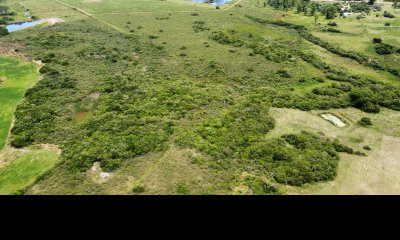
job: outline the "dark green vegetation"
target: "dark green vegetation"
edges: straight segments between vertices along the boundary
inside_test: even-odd
[[[15,20],[14,17],[16,14],[15,12],[11,12],[9,6],[1,5],[7,1],[3,0],[0,0],[0,37],[3,36],[7,35],[9,34],[7,28],[6,30],[5,25],[14,21]]]
[[[371,126],[372,124],[372,123],[371,119],[367,117],[364,117],[362,118],[357,122],[361,125],[364,126]]]
[[[310,50],[310,46],[321,48],[338,58],[348,60],[373,72],[380,71],[396,79],[399,75],[398,69],[358,52],[347,51],[316,36],[304,25],[281,20],[270,12],[271,18],[265,15],[264,8],[254,8],[255,3],[249,2],[244,7],[196,9],[196,13],[186,12],[190,5],[167,5],[185,11],[157,12],[162,8],[158,0],[153,13],[124,14],[125,8],[107,9],[97,2],[87,5],[84,1],[68,0],[62,2],[76,6],[70,8],[52,1],[41,0],[55,9],[66,7],[59,16],[66,16],[66,23],[13,34],[5,37],[0,41],[24,43],[18,50],[45,63],[40,72],[43,78],[37,85],[26,92],[25,98],[16,111],[16,122],[12,130],[11,145],[18,148],[28,147],[37,144],[56,144],[62,149],[61,162],[37,182],[27,193],[111,193],[112,185],[126,187],[119,192],[133,194],[145,194],[163,183],[161,176],[156,184],[147,184],[146,177],[155,174],[171,158],[192,175],[165,168],[168,174],[178,174],[162,192],[182,194],[199,193],[231,193],[239,185],[245,185],[255,194],[281,194],[280,186],[290,185],[301,186],[305,184],[333,180],[337,174],[340,153],[364,155],[345,143],[316,132],[291,133],[268,137],[277,124],[269,112],[271,107],[295,108],[305,110],[354,107],[367,112],[378,113],[382,107],[400,111],[400,87],[389,80],[383,81],[366,74],[353,73],[346,68],[328,63],[319,55]],[[124,174],[137,174],[142,166],[146,170],[121,184],[115,183],[113,179],[95,182],[87,176],[94,172],[91,168],[98,161],[102,169],[115,175],[115,179]],[[323,24],[328,34],[343,34],[337,27],[341,25],[335,18],[335,24]],[[332,19],[338,10],[332,6],[315,10]],[[137,1],[125,7],[134,11]],[[182,159],[190,159],[189,167]],[[47,11],[37,13],[47,16]],[[249,15],[254,10],[257,16]],[[249,172],[244,178],[242,172]],[[288,9],[294,6],[283,6]]]

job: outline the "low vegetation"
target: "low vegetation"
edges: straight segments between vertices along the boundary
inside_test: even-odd
[[[151,1],[151,6],[135,1],[125,4],[120,1],[92,3],[72,0],[53,1],[43,0],[43,3],[23,2],[24,6],[15,10],[18,18],[28,7],[36,16],[47,17],[50,8],[53,15],[65,18],[65,23],[12,33],[0,39],[0,44],[21,43],[13,50],[44,64],[39,72],[43,79],[26,91],[19,92],[19,100],[24,97],[16,109],[12,109],[9,122],[15,110],[15,122],[9,137],[10,146],[19,149],[28,149],[41,144],[58,145],[62,151],[59,164],[43,167],[27,180],[8,192],[34,193],[103,194],[117,193],[130,194],[208,194],[240,192],[250,194],[284,194],[288,188],[296,189],[335,180],[342,158],[373,158],[378,144],[356,135],[344,137],[314,128],[296,129],[275,134],[283,119],[274,119],[271,108],[299,109],[304,111],[354,109],[360,109],[357,120],[346,121],[346,130],[342,130],[328,123],[336,131],[373,131],[379,127],[374,117],[388,110],[400,111],[399,64],[383,60],[382,55],[395,60],[398,56],[398,42],[387,36],[368,36],[364,50],[350,50],[333,42],[327,37],[350,38],[358,35],[349,30],[348,23],[354,23],[338,3],[269,0],[265,3],[248,2],[221,7],[170,2]],[[373,4],[356,3],[349,6],[360,18],[354,17],[354,21],[363,21],[371,11],[383,12]],[[103,179],[93,169],[97,164],[108,177]],[[397,27],[396,19],[382,18]],[[19,162],[15,161],[0,171],[5,171]],[[6,81],[0,85],[0,89],[12,79],[6,76]],[[11,178],[4,172],[0,176]],[[137,11],[141,14],[125,14]],[[334,63],[324,55],[335,59]],[[46,4],[46,11],[41,8]]]

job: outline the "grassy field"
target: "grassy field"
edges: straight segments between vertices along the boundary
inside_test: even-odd
[[[346,121],[347,126],[343,128],[339,128],[326,121],[317,115],[322,111],[316,111],[306,112],[290,109],[271,109],[271,114],[276,120],[278,124],[271,134],[271,136],[294,132],[298,132],[304,130],[320,132],[329,137],[335,138],[357,150],[362,150],[364,146],[370,146],[372,150],[367,152],[368,157],[341,154],[337,178],[331,182],[305,186],[304,188],[289,188],[288,193],[296,194],[398,194],[400,187],[399,181],[400,165],[399,153],[400,135],[398,123],[400,119],[400,115],[398,112],[387,110],[378,115],[372,114],[367,114],[355,109],[333,109],[323,112],[329,112],[338,116]],[[361,117],[370,117],[374,121],[374,126],[366,128],[356,123]]]
[[[39,77],[37,70],[37,66],[34,64],[25,63],[17,59],[10,58],[0,57],[0,102],[1,106],[0,119],[0,150],[4,147],[8,135],[15,110],[22,99],[26,90],[32,87],[37,81]]]
[[[244,15],[249,14],[266,19],[281,20],[306,25],[311,33],[330,43],[339,44],[345,49],[358,51],[380,59],[371,49],[371,39],[381,33],[384,40],[398,46],[397,19],[391,20],[392,28],[381,28],[387,19],[370,16],[362,20],[336,18],[341,34],[327,33],[320,30],[328,21],[320,16],[320,25],[314,26],[314,18],[264,7],[255,0],[234,1],[218,10],[213,6],[180,0],[162,1],[95,0],[40,0],[36,1],[8,0],[22,9],[29,8],[33,14],[42,18],[53,17],[64,18],[65,23],[49,27],[41,27],[13,33],[0,41],[26,43],[19,51],[45,61],[48,71],[19,107],[15,133],[12,138],[29,135],[28,144],[55,144],[63,150],[59,164],[26,191],[30,194],[247,194],[254,192],[249,184],[261,179],[264,184],[269,182],[274,172],[267,165],[270,158],[263,156],[256,160],[241,156],[247,149],[243,146],[280,139],[283,134],[299,134],[303,130],[337,140],[356,151],[366,152],[366,157],[340,153],[337,179],[330,182],[307,184],[302,187],[290,187],[280,183],[287,193],[301,194],[354,194],[397,193],[399,189],[397,150],[400,135],[399,112],[382,107],[379,114],[366,113],[350,107],[344,93],[321,96],[312,93],[315,88],[329,88],[334,84],[360,88],[355,82],[335,80],[327,77],[326,72],[300,57],[299,52],[312,54],[333,68],[384,84],[383,88],[400,87],[398,78],[384,71],[378,71],[334,54],[305,40],[294,30],[255,22]],[[335,101],[344,101],[343,109],[301,111],[289,108],[301,108],[295,102],[310,99],[328,104]],[[340,130],[317,115],[327,111],[332,112],[345,120],[349,125]],[[257,140],[259,121],[270,115],[275,121],[275,128]],[[370,117],[374,123],[372,127],[361,127],[356,121],[365,116]],[[36,175],[52,167],[51,161],[45,160],[37,170]],[[283,102],[287,108],[271,108],[269,113],[262,110],[279,101]],[[252,108],[254,103],[264,115],[248,115]],[[51,153],[38,152],[41,159],[56,159]],[[226,34],[226,42],[213,38],[215,33]],[[22,160],[17,158],[5,165],[4,172],[15,164]],[[397,66],[396,56],[390,56],[388,63]],[[33,181],[33,176],[23,184],[15,183],[16,189]],[[266,48],[263,54],[255,53],[255,47]],[[14,182],[6,171],[7,182]],[[255,130],[242,139],[248,129]],[[325,109],[322,104],[310,109]],[[241,120],[244,127],[235,124]],[[372,150],[363,150],[367,144]],[[220,136],[224,141],[218,146]],[[35,157],[33,153],[24,160]]]
[[[22,99],[25,92],[35,84],[39,77],[37,65],[24,62],[15,58],[7,57],[0,57],[0,104],[1,104],[0,119],[0,194],[17,194],[21,190],[33,183],[38,176],[52,168],[58,158],[58,154],[54,151],[41,149],[33,150],[16,150],[9,147],[3,149],[6,143],[10,127],[14,114],[15,110]]]
[[[56,151],[40,149],[38,150],[30,150],[18,153],[0,153],[1,155],[5,155],[8,159],[13,158],[10,156],[14,155],[14,159],[5,166],[0,166],[0,195],[17,194],[22,190],[30,185],[34,183],[35,179],[39,176],[52,168],[56,163],[59,156]]]

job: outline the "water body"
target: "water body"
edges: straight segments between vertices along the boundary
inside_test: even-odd
[[[192,0],[192,2],[197,3],[208,3],[214,5],[222,5],[232,1],[233,0]]]
[[[9,31],[7,32],[12,32],[24,29],[35,26],[41,24],[45,22],[45,20],[38,20],[36,21],[28,22],[12,24],[6,26],[6,29]]]

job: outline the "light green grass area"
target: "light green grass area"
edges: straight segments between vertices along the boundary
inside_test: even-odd
[[[1,108],[0,115],[0,150],[4,147],[10,127],[12,121],[13,115],[17,106],[23,97],[26,90],[30,88],[35,84],[38,79],[39,75],[37,71],[37,66],[34,64],[28,64],[16,59],[12,58],[8,58],[0,57],[0,79],[2,79],[4,83],[0,83],[0,104]]]
[[[276,120],[277,124],[276,128],[272,131],[270,137],[277,136],[284,134],[303,131],[319,132],[329,137],[338,139],[343,143],[351,147],[355,150],[365,151],[369,155],[365,157],[346,154],[341,154],[341,159],[339,163],[338,175],[334,181],[324,183],[307,185],[302,188],[289,188],[289,193],[314,194],[399,194],[400,186],[400,134],[399,129],[400,113],[385,109],[379,114],[368,114],[352,108],[346,109],[333,109],[325,111],[316,111],[306,112],[290,109],[275,109],[271,109],[271,114]],[[337,127],[317,115],[323,112],[330,112],[337,116],[346,122],[347,126],[342,128]],[[368,117],[372,119],[374,125],[371,127],[362,127],[356,122],[363,117]],[[363,150],[363,146],[370,146],[372,150],[368,151]]]
[[[26,187],[34,183],[35,179],[42,174],[49,170],[54,166],[57,161],[59,155],[55,151],[47,150],[31,150],[23,153],[10,163],[7,165],[0,168],[0,195],[9,194],[17,194]]]
[[[215,8],[215,6],[211,6],[206,4],[197,4],[193,3],[188,0],[170,0],[166,1],[154,0],[138,0],[134,1],[128,0],[121,0],[117,1],[111,0],[59,0],[72,5],[91,13],[122,13],[145,12],[157,12],[180,11],[192,11],[198,9],[202,10]]]

